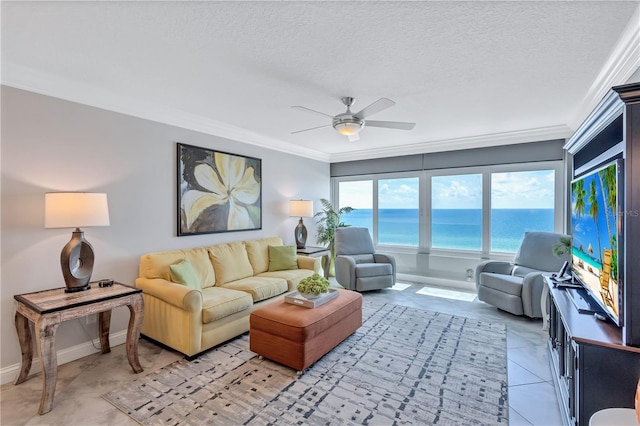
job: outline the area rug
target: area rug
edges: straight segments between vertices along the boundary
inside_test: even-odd
[[[180,360],[110,392],[103,397],[139,423],[145,425],[179,425],[358,424],[406,424],[481,425],[508,424],[506,329],[505,325],[391,304],[376,304],[365,299],[363,327],[297,377],[294,370],[258,356],[248,349],[249,335],[245,334],[209,351],[192,361]]]

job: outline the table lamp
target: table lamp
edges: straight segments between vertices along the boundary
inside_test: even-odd
[[[307,236],[307,231],[302,218],[305,217],[313,217],[313,200],[290,200],[290,217],[298,217],[300,218],[299,222],[294,231],[296,244],[298,249],[302,249],[305,248]]]
[[[84,233],[79,227],[96,226],[109,226],[109,217],[106,193],[45,193],[45,228],[75,228],[70,241],[63,247],[60,257],[62,272],[66,286],[66,292],[74,292],[88,290],[94,263],[94,252],[92,246],[84,238]]]

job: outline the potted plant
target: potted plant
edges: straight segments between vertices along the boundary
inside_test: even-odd
[[[304,297],[308,299],[313,299],[319,297],[322,293],[327,293],[329,289],[330,283],[327,279],[317,273],[313,275],[305,278],[301,280],[298,284],[296,288],[299,293]]]
[[[326,199],[321,199],[322,211],[315,214],[316,222],[318,224],[316,240],[320,244],[326,244],[331,254],[330,261],[330,275],[335,275],[333,272],[333,267],[336,254],[335,253],[335,229],[339,227],[346,227],[350,226],[341,221],[341,217],[343,214],[347,214],[354,210],[352,207],[343,207],[336,211],[331,202]]]

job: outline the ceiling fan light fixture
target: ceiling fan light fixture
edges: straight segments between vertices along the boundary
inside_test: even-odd
[[[348,136],[354,135],[360,132],[364,125],[364,120],[361,120],[354,117],[339,117],[339,116],[334,119],[333,124],[334,129],[343,135]]]
[[[365,121],[370,116],[395,105],[395,102],[386,98],[381,98],[354,114],[350,109],[355,101],[353,97],[343,97],[341,100],[347,109],[344,113],[334,116],[305,107],[301,106],[292,106],[292,108],[321,115],[332,118],[331,124],[311,128],[292,132],[294,134],[331,126],[340,134],[348,137],[349,141],[355,141],[359,139],[359,132],[364,128],[366,124],[374,127],[404,130],[412,130],[416,123],[388,121],[373,121],[369,120]]]

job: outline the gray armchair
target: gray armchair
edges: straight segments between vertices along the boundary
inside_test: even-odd
[[[336,279],[345,289],[360,291],[367,291],[391,287],[395,284],[396,274],[395,257],[376,252],[368,229],[363,227],[342,227],[335,230],[335,246],[336,252],[335,267]]]
[[[517,315],[525,315],[532,318],[542,318],[541,297],[544,280],[542,274],[559,271],[565,261],[571,261],[571,255],[570,251],[557,258],[552,251],[552,247],[559,242],[561,237],[570,237],[567,235],[545,232],[526,232],[513,262],[487,261],[477,265],[475,276],[478,299],[510,313]]]

